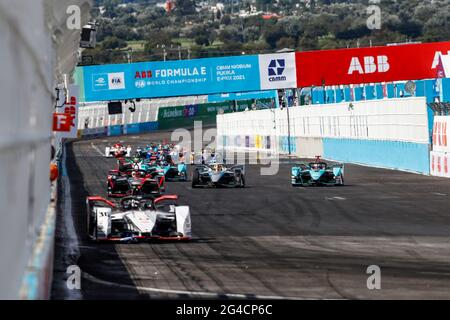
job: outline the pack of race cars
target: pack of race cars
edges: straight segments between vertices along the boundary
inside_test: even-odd
[[[88,235],[91,240],[104,241],[135,242],[154,239],[165,240],[191,240],[191,220],[189,207],[177,205],[178,195],[166,195],[166,182],[173,181],[188,181],[187,165],[183,151],[172,144],[151,144],[144,147],[138,147],[133,156],[131,147],[124,147],[121,143],[105,147],[105,156],[117,158],[117,167],[110,170],[106,179],[106,192],[108,199],[97,196],[91,196],[87,198],[87,207],[88,217],[87,225]],[[189,163],[193,165],[191,184],[193,189],[201,187],[224,187],[245,188],[245,165],[226,166],[225,161],[213,151],[207,154],[203,151],[196,160],[195,155],[191,154]],[[291,169],[291,186],[332,185],[344,185],[344,164],[330,164],[324,161],[320,157],[316,157],[315,161],[308,163],[301,163],[294,165]]]
[[[191,240],[191,224],[190,211],[188,206],[177,205],[178,195],[165,195],[166,187],[166,181],[187,181],[187,174],[186,165],[182,153],[176,151],[173,145],[168,144],[150,145],[145,148],[137,148],[133,156],[131,147],[124,147],[121,143],[105,147],[105,156],[117,158],[116,168],[110,170],[106,179],[106,192],[108,199],[98,196],[91,196],[86,199],[88,216],[87,223],[88,236],[91,240],[98,241],[137,242],[145,240]]]

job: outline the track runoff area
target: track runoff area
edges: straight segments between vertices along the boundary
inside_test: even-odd
[[[122,141],[124,145],[139,146],[170,139],[171,131],[134,136],[112,137],[69,143],[66,148],[59,200],[54,274],[52,295],[54,299],[197,299],[364,299],[447,298],[450,286],[450,210],[450,180],[404,172],[347,164],[345,170],[345,186],[309,187],[291,187],[289,160],[281,160],[278,172],[274,175],[260,175],[261,165],[246,165],[246,188],[191,188],[192,166],[188,168],[189,182],[167,182],[166,193],[179,195],[181,204],[190,205],[193,239],[189,242],[169,242],[126,244],[99,244],[86,240],[86,197],[90,195],[106,196],[106,178],[109,170],[116,168],[116,160],[102,156],[106,146]],[[77,265],[81,271],[81,290],[70,290],[67,285],[67,267]],[[380,277],[374,280],[372,276],[378,266]]]

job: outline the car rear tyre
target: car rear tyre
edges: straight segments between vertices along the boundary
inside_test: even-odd
[[[192,188],[197,188],[199,183],[199,173],[196,169],[193,174],[192,183]]]
[[[342,176],[340,176],[336,178],[336,185],[343,186],[344,184],[344,177]]]
[[[241,173],[240,172],[239,178],[239,182],[238,187],[241,188],[245,188],[245,179],[243,174]]]

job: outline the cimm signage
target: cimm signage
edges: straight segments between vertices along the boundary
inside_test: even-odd
[[[440,43],[407,44],[379,47],[302,52],[296,52],[296,59],[297,87],[303,87],[312,86],[358,84],[393,81],[426,79],[436,77],[436,68],[439,63],[439,55],[450,53],[450,42],[438,42]]]

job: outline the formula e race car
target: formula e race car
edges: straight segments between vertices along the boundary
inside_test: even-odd
[[[165,191],[165,178],[157,172],[150,173],[144,170],[132,170],[125,172],[121,172],[117,170],[111,170],[107,178],[107,193],[108,197],[114,197],[118,198],[133,195],[159,195]]]
[[[344,164],[340,163],[331,165],[326,162],[321,160],[319,156],[317,156],[315,161],[307,164],[305,163],[300,163],[291,168],[291,180],[292,186],[299,186],[322,185],[344,185]]]
[[[112,146],[107,146],[105,149],[105,156],[108,157],[122,158],[123,157],[131,157],[131,152],[132,150],[130,146],[126,147],[119,143],[116,144]]]
[[[192,182],[192,188],[196,188],[200,186],[217,187],[238,187],[245,188],[245,170],[243,165],[238,165],[228,168],[223,164],[219,164],[215,163],[210,165],[198,165],[194,168]]]
[[[181,163],[175,164],[172,162],[163,161],[158,164],[157,168],[161,171],[162,171],[167,181],[187,181],[187,167],[185,163]]]
[[[89,240],[97,241],[113,241],[130,243],[148,240],[191,240],[191,224],[190,211],[188,206],[178,206],[176,203],[178,196],[174,195],[166,195],[161,197],[132,196],[121,199],[120,206],[101,197],[95,196],[87,198],[87,210],[88,216],[87,227]]]
[[[119,159],[118,162],[118,171],[124,173],[128,172],[135,170],[141,171],[145,171],[153,177],[157,174],[158,175],[163,175],[167,181],[187,181],[187,165],[183,162],[177,163],[176,165],[169,154],[165,159],[160,161],[156,160],[150,160],[138,158],[133,158],[133,160]]]

